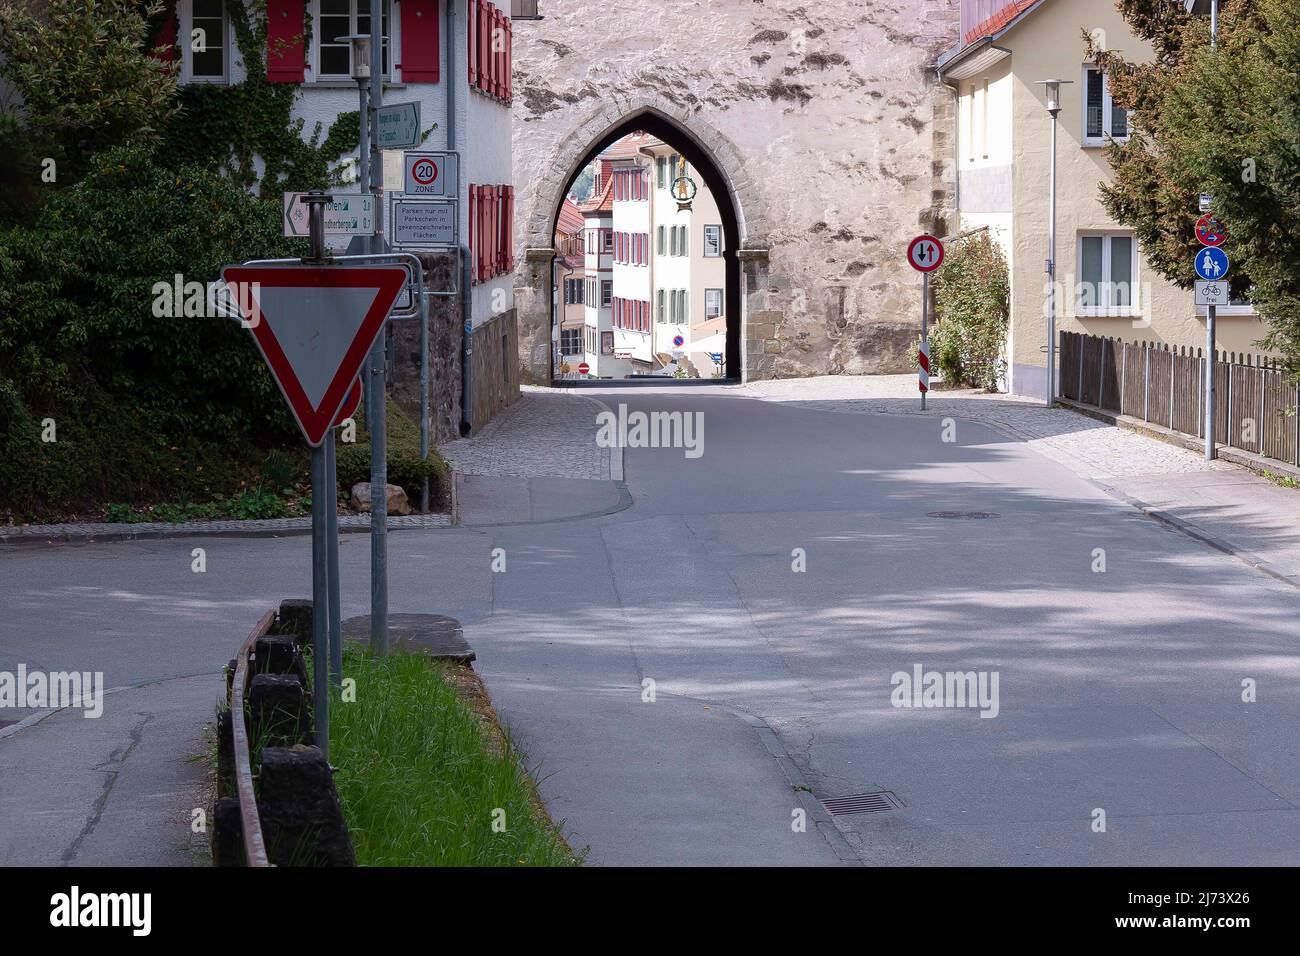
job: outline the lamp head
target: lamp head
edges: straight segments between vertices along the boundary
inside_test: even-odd
[[[1038,82],[1046,87],[1046,108],[1049,114],[1054,118],[1061,112],[1060,89],[1061,85],[1070,85],[1073,81],[1057,79],[1051,79]]]
[[[369,34],[352,34],[335,38],[335,42],[348,42],[351,52],[351,77],[360,83],[369,80],[371,75],[370,58],[371,38]]]

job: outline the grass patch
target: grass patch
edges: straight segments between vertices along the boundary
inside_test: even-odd
[[[339,768],[335,780],[359,864],[374,866],[567,866],[579,863],[535,801],[533,786],[521,756],[503,735],[492,733],[447,680],[444,670],[422,655],[395,654],[377,660],[358,648],[347,648],[343,674],[356,680],[356,702],[339,704],[331,709],[331,763]],[[493,822],[504,812],[504,829],[494,833]]]
[[[1290,476],[1277,474],[1267,470],[1265,470],[1260,474],[1268,480],[1281,487],[1292,489],[1300,489],[1300,482]]]

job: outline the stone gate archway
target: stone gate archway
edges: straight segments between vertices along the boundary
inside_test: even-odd
[[[734,381],[771,376],[771,356],[765,357],[765,343],[775,339],[776,315],[767,311],[768,267],[768,222],[760,195],[744,173],[744,163],[735,146],[697,115],[690,115],[657,97],[638,101],[631,97],[611,96],[610,101],[598,108],[556,146],[549,161],[537,170],[519,204],[524,216],[520,230],[525,248],[514,291],[519,325],[520,358],[526,380],[545,385],[553,380],[551,333],[554,284],[554,233],[562,201],[575,175],[601,151],[628,133],[643,130],[676,147],[712,192],[723,220],[726,280],[724,307],[727,320],[727,367]]]

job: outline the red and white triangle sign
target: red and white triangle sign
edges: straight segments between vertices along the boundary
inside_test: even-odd
[[[407,271],[399,266],[227,266],[221,274],[309,445],[319,446],[330,429],[407,278]]]

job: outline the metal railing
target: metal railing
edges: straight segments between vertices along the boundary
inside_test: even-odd
[[[245,698],[249,681],[249,658],[258,640],[267,634],[276,616],[274,611],[268,611],[257,623],[237,654],[235,670],[231,686],[230,713],[233,747],[235,787],[240,807],[240,818],[246,864],[251,867],[270,867],[262,831],[252,774]]]

